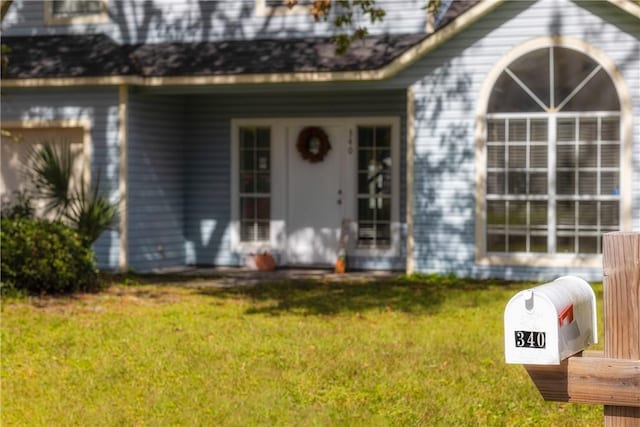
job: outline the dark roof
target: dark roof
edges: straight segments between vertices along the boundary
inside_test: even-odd
[[[355,41],[344,55],[335,55],[335,46],[331,39],[323,38],[223,41],[211,42],[120,45],[104,34],[92,35],[76,35],[9,37],[2,37],[2,43],[9,46],[8,61],[2,77],[12,79],[76,77],[131,76],[157,77],[174,76],[206,76],[281,73],[363,71],[380,69],[430,35],[424,34],[388,35],[368,36],[363,40]],[[449,3],[437,24],[437,31],[481,0],[458,0]]]
[[[374,70],[386,65],[407,49],[425,38],[424,34],[413,35],[373,36],[354,42],[346,54],[336,56],[334,43],[328,38],[177,43],[119,45],[105,35],[84,35],[3,37],[2,42],[9,47],[8,62],[3,78],[95,77],[100,76],[135,75],[154,77],[197,75],[225,75],[306,72],[351,71]]]
[[[112,39],[102,34],[97,35],[79,35],[11,37],[2,37],[2,44],[9,48],[6,67],[3,71],[3,78],[23,78],[86,77],[121,75],[128,75],[137,74],[122,45],[116,44]]]
[[[270,73],[356,71],[378,69],[390,62],[407,49],[423,39],[425,35],[405,35],[403,36],[382,36],[370,37],[354,43],[345,55],[335,55],[335,46],[330,39],[298,39],[212,42],[204,42],[192,44],[178,43],[170,43],[143,45],[135,47],[129,57],[143,76],[212,75],[259,74]]]

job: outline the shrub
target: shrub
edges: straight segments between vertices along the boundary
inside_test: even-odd
[[[30,293],[41,294],[69,293],[79,291],[94,291],[100,288],[93,251],[85,245],[78,233],[62,223],[27,219],[2,219],[0,226],[0,238],[2,254],[1,263],[1,278],[4,289],[24,290]]]

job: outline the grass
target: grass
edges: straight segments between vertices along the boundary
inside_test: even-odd
[[[123,277],[102,293],[58,298],[21,298],[2,302],[2,425],[218,425],[239,426],[262,425],[457,425],[602,425],[602,407],[544,402],[521,366],[505,365],[503,356],[502,313],[509,298],[528,284],[462,280],[438,277],[416,277],[357,283],[283,282],[264,284],[250,288],[217,289],[198,286],[157,285],[146,279],[144,284],[122,285]],[[601,306],[601,285],[597,289]]]

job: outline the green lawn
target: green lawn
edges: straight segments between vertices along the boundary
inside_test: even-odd
[[[529,285],[425,277],[356,283],[284,282],[260,285],[254,288],[217,289],[153,284],[127,286],[116,284],[99,294],[59,298],[10,299],[2,302],[2,425],[220,425],[239,426],[262,425],[400,425],[517,425],[603,425],[602,407],[544,402],[522,367],[504,364],[502,314],[508,298]],[[595,286],[601,308],[601,286]]]

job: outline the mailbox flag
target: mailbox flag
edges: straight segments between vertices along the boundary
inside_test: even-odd
[[[559,322],[559,326],[562,327],[567,325],[573,322],[574,318],[573,308],[573,304],[570,304],[562,310],[559,314],[558,318]]]

